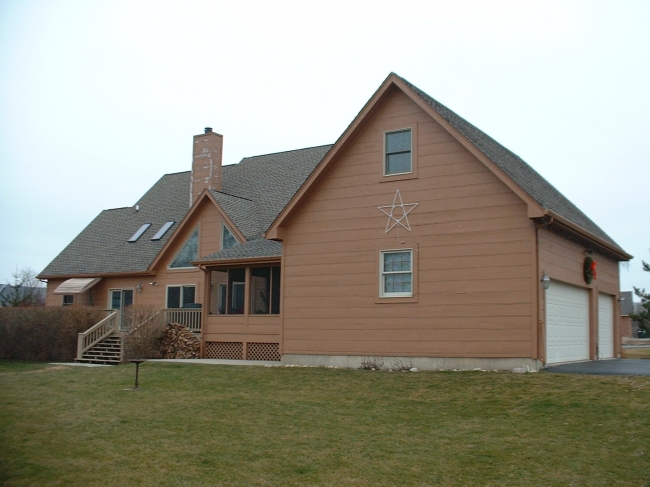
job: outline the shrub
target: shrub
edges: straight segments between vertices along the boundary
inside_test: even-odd
[[[124,311],[123,320],[130,324],[130,331],[123,337],[124,355],[126,361],[137,358],[153,359],[162,357],[160,342],[165,328],[165,316],[160,311],[160,309],[153,306],[145,306],[136,305],[128,307]]]
[[[382,370],[384,366],[384,362],[383,358],[379,357],[363,357],[361,363],[359,367],[360,370]]]
[[[81,307],[23,307],[19,308],[0,308],[0,359],[12,359],[32,361],[73,361],[76,355],[77,341],[77,334],[89,328],[104,317],[104,313],[97,309]]]

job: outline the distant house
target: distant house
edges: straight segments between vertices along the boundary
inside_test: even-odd
[[[24,299],[26,296],[30,296],[30,300],[35,304],[42,305],[45,303],[46,295],[46,287],[19,287],[16,292],[14,286],[6,284],[4,285],[0,284],[0,307],[5,306],[5,302],[17,298],[20,300]]]
[[[288,364],[357,366],[364,357],[403,358],[420,368],[538,368],[550,364],[617,357],[620,351],[619,262],[632,258],[617,243],[519,157],[401,77],[390,74],[335,144],[245,158],[237,165],[221,166],[223,137],[209,129],[194,137],[192,171],[163,176],[134,206],[103,211],[38,276],[48,280],[47,305],[88,305],[117,309],[140,303],[168,309],[190,309],[200,302],[202,357],[282,361]]]

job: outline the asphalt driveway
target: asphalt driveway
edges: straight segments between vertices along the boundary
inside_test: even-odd
[[[566,364],[549,367],[543,370],[547,372],[560,373],[586,374],[599,375],[635,375],[650,376],[650,360],[642,359],[615,359],[613,360],[606,360]]]

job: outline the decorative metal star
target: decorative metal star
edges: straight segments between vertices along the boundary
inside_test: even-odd
[[[385,233],[387,233],[396,226],[399,225],[411,232],[411,228],[407,216],[419,203],[408,204],[404,204],[399,190],[397,190],[392,205],[381,206],[377,208],[389,217],[388,218]]]

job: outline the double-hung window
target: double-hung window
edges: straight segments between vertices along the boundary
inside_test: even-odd
[[[380,297],[409,297],[413,296],[413,253],[411,248],[407,250],[389,250],[381,252],[380,271],[381,276],[380,289]]]
[[[187,285],[183,286],[167,286],[167,308],[180,308],[187,307],[190,305],[195,304],[195,299],[196,289],[194,285]]]
[[[410,128],[385,133],[385,146],[384,176],[400,174],[405,174],[413,172],[412,161],[412,144],[411,129]]]

